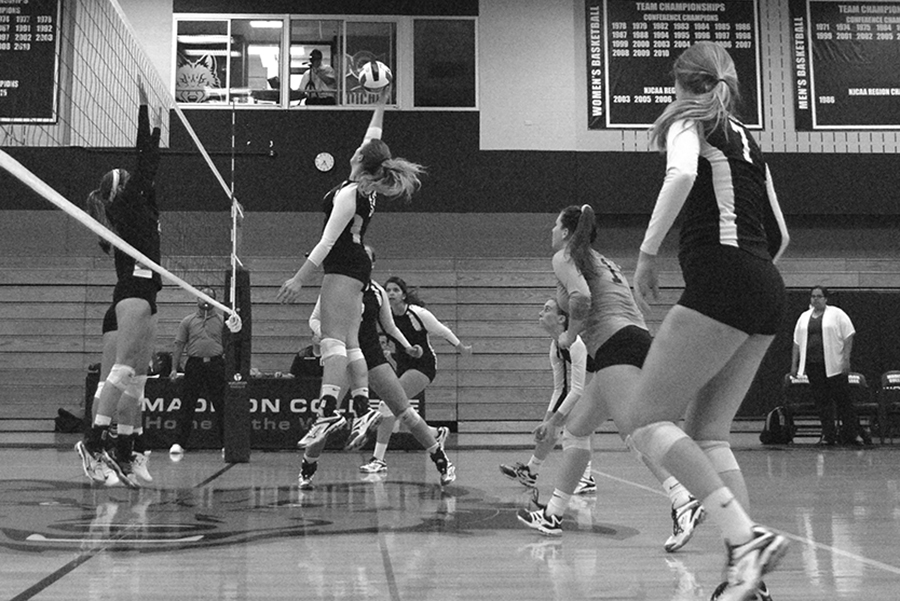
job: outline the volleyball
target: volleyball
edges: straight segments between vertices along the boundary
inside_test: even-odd
[[[370,61],[363,66],[359,73],[359,81],[362,86],[369,90],[378,90],[390,84],[393,80],[392,72],[385,64],[379,61]]]

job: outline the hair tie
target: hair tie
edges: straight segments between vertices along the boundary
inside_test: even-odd
[[[588,204],[584,204],[583,206],[582,204],[581,210],[582,214],[584,212],[586,208],[590,208],[590,205]]]
[[[717,85],[719,83],[726,83],[727,85],[727,81],[723,78],[718,78],[716,81]]]

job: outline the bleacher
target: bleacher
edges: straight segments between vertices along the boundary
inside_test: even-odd
[[[462,356],[441,339],[432,339],[438,358],[438,376],[426,392],[428,421],[456,423],[459,433],[528,433],[545,409],[552,381],[547,362],[548,339],[536,322],[541,304],[556,293],[549,258],[422,259],[379,257],[374,276],[380,281],[396,274],[418,289],[428,308],[475,350],[471,356]],[[51,433],[58,407],[76,407],[82,402],[87,366],[100,360],[100,324],[115,282],[107,257],[11,257],[0,261],[0,433]],[[251,272],[253,309],[253,366],[263,373],[288,372],[294,352],[310,342],[306,321],[316,299],[317,287],[306,288],[298,305],[280,305],[273,300],[279,287],[296,269],[296,260],[272,257],[251,257],[245,261]],[[789,288],[804,288],[822,281],[834,288],[900,289],[900,265],[892,259],[786,259],[781,267]],[[176,287],[167,285],[159,295],[160,314],[157,350],[170,350],[177,323],[196,308],[193,298]],[[683,283],[675,258],[662,260],[661,297],[647,323],[654,332],[671,305],[678,299]],[[633,272],[634,258],[613,257],[628,275]]]

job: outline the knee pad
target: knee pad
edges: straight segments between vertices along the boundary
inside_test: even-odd
[[[120,364],[114,364],[106,380],[106,381],[120,390],[124,392],[131,383],[135,373],[134,369],[128,365]]]
[[[717,472],[722,473],[730,471],[739,471],[740,469],[731,449],[729,442],[725,441],[697,441],[698,445],[707,457]]]
[[[676,443],[688,436],[672,422],[655,422],[636,429],[626,439],[626,444],[633,450],[657,464],[661,464],[661,460]]]
[[[127,387],[125,390],[126,394],[140,401],[144,395],[144,390],[148,376],[144,375],[142,376],[134,376],[131,383]]]
[[[105,384],[105,380],[98,382],[98,383],[94,396],[95,399],[99,399],[101,395],[103,388]]]
[[[591,451],[591,435],[583,436],[575,436],[569,432],[568,428],[563,428],[562,439],[561,440],[563,451],[574,448],[575,449],[579,449]]]
[[[364,361],[365,359],[364,355],[360,347],[352,348],[346,350],[348,360],[349,362],[360,361]]]
[[[346,344],[341,340],[330,338],[325,338],[320,341],[321,355],[323,361],[332,356],[339,356],[346,357],[347,353]]]
[[[384,401],[380,401],[378,406],[378,410],[383,417],[394,417],[393,413]]]
[[[421,421],[421,418],[415,409],[409,406],[407,409],[397,416],[400,422],[408,428],[406,429],[411,429],[417,424]]]

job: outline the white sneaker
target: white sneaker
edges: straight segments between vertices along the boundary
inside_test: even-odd
[[[345,418],[339,414],[335,414],[330,416],[317,418],[311,429],[307,433],[297,444],[298,448],[305,448],[321,442],[327,438],[329,434],[345,426],[347,422]]]
[[[111,470],[109,467],[102,463],[100,470],[103,478],[103,482],[106,487],[113,487],[126,486],[119,478],[115,471]]]
[[[102,470],[104,465],[102,461],[89,452],[83,441],[78,441],[75,445],[75,449],[82,461],[82,465],[84,473],[92,482],[103,483],[105,480]]]
[[[727,544],[727,582],[716,598],[719,601],[745,601],[754,597],[760,589],[762,576],[774,568],[787,551],[788,541],[782,536],[762,526],[753,526],[754,538],[745,544],[732,546]]]
[[[673,533],[666,541],[664,547],[667,552],[672,553],[685,546],[692,536],[695,528],[702,523],[705,517],[705,511],[699,501],[691,496],[689,501],[678,508],[672,507],[671,515],[673,522]]]
[[[176,443],[170,447],[169,452],[170,455],[181,455],[185,453],[185,449],[180,445]]]
[[[360,448],[365,445],[371,430],[380,423],[382,416],[381,412],[376,409],[372,409],[361,416],[356,417],[353,422],[348,440],[344,450],[355,450]]]
[[[148,469],[150,450],[143,453],[134,453],[132,456],[132,470],[135,475],[148,482],[153,480],[153,479]]]
[[[363,473],[367,473],[371,474],[383,472],[387,471],[387,465],[385,461],[372,457],[368,463],[360,466],[359,471]]]
[[[582,495],[594,493],[596,492],[597,488],[596,482],[592,475],[588,478],[581,477],[573,492],[574,495]]]

